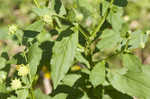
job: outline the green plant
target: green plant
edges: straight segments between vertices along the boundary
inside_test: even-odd
[[[134,50],[138,48],[144,48],[148,38],[149,32],[144,33],[140,30],[130,31],[128,25],[123,18],[123,9],[127,4],[127,0],[94,0],[96,1],[88,0],[49,0],[51,1],[45,0],[43,4],[39,4],[37,0],[33,0],[36,6],[32,10],[36,15],[36,21],[25,27],[20,27],[17,25],[11,25],[6,29],[4,34],[1,34],[0,51],[0,99],[8,98],[9,99],[132,99],[133,96],[142,99],[148,99],[150,96],[150,67],[143,64],[137,56],[133,54]],[[48,95],[43,94],[37,87],[38,80],[40,77],[40,71],[42,70],[42,66],[46,66],[51,73],[51,77],[53,88],[52,94]]]

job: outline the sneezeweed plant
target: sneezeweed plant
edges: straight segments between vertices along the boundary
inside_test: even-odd
[[[128,26],[124,17],[123,7],[127,6],[127,0],[94,0],[96,1],[88,0],[45,0],[42,4],[35,0],[34,1],[36,7],[31,10],[36,16],[35,21],[31,24],[24,27],[20,27],[17,25],[10,25],[8,29],[8,43],[5,44],[1,43],[2,51],[0,54],[0,99],[133,99],[134,96],[138,99],[149,99],[150,95],[150,67],[142,63],[139,57],[134,54],[135,49],[144,49],[149,36],[149,31],[145,32],[139,30],[131,31]],[[53,87],[48,95],[45,94],[38,88],[40,79],[42,72],[45,78],[50,79],[49,83]],[[20,46],[12,51],[9,42],[11,41],[15,45]]]

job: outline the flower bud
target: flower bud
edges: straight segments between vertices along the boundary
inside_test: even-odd
[[[14,25],[10,25],[9,28],[9,34],[14,34],[17,30],[18,29],[17,25],[13,24]]]
[[[45,15],[43,15],[43,21],[48,24],[52,24],[53,21],[51,16],[47,14]]]
[[[26,76],[29,72],[29,66],[28,65],[20,64],[22,65],[17,65],[16,67],[18,71],[18,75],[21,76]]]
[[[12,80],[11,84],[11,88],[14,90],[21,88],[22,86],[20,79],[16,79]]]

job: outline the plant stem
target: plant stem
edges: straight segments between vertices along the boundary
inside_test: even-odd
[[[32,88],[28,89],[30,90],[31,98],[31,99],[35,99],[34,92],[33,94],[33,89]]]
[[[102,18],[99,22],[98,26],[94,29],[93,33],[91,33],[91,40],[92,40],[96,37],[96,33],[100,30],[101,26],[103,25],[105,21],[107,16],[108,16],[109,10],[111,7],[114,1],[115,0],[111,0],[109,7]]]
[[[79,24],[78,28],[79,30],[88,42],[89,42],[89,36],[84,32],[80,26]]]
[[[27,57],[25,51],[23,49],[23,55],[25,59],[26,63],[27,61]],[[21,46],[23,46],[22,42],[19,38],[17,34],[16,36],[17,38],[18,39]]]
[[[40,8],[40,7],[37,0],[34,0],[35,5],[39,8]]]

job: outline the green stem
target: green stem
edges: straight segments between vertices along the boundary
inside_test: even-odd
[[[26,63],[27,61],[27,57],[25,51],[23,49],[23,55],[25,59]],[[23,46],[22,42],[19,38],[17,34],[16,36],[17,38],[18,39],[21,46]]]
[[[39,4],[37,0],[34,0],[35,5],[39,8],[40,8]]]
[[[31,99],[35,99],[34,92],[33,94],[33,89],[32,88],[28,89],[30,90],[31,98]]]
[[[111,7],[114,1],[115,0],[111,0],[111,2],[108,9],[107,10],[101,20],[100,20],[98,25],[93,32],[92,34],[91,32],[91,40],[93,40],[96,36],[96,34],[100,29],[104,23],[106,19],[107,15],[108,17],[109,10]]]
[[[87,41],[89,41],[89,36],[84,32],[80,26],[80,24],[78,27],[79,31],[80,31]]]

